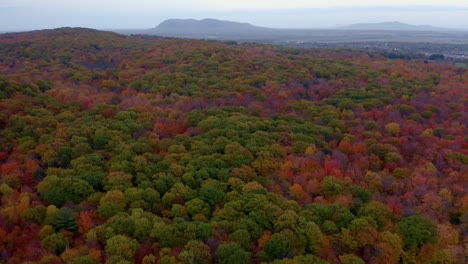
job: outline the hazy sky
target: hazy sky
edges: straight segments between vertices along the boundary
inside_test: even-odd
[[[307,0],[237,0],[233,1],[211,0],[106,0],[0,0],[0,31],[31,30],[35,29],[54,28],[67,26],[103,29],[152,28],[164,20],[171,18],[213,18],[252,23],[259,26],[289,28],[308,28],[331,27],[338,25],[369,22],[399,21],[412,24],[428,24],[441,27],[460,28],[468,29],[468,0],[383,0],[379,1],[371,0],[327,0],[323,1]]]

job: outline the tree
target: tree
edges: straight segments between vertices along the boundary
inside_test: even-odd
[[[295,256],[294,258],[290,259],[275,260],[271,263],[276,264],[300,264],[304,263],[311,264],[326,264],[330,263],[326,261],[319,258],[314,255],[306,254],[308,255]]]
[[[243,229],[241,229],[234,231],[231,235],[231,236],[235,241],[237,243],[241,246],[246,250],[250,250],[252,245],[251,239],[251,235],[250,234],[247,230]]]
[[[388,231],[385,231],[380,234],[382,240],[378,243],[379,251],[382,253],[377,256],[376,260],[377,262],[386,264],[397,263],[400,259],[401,255],[403,252],[403,242],[401,237],[397,234],[392,233]]]
[[[45,249],[54,254],[58,255],[65,251],[66,247],[70,244],[67,238],[63,235],[59,233],[57,234],[54,233],[44,238],[41,243],[41,246]]]
[[[153,229],[151,231],[150,236],[158,241],[162,248],[163,247],[173,247],[179,244],[181,244],[180,243],[182,239],[182,234],[175,227],[171,225],[167,225],[161,222],[157,222],[153,225]]]
[[[108,130],[103,128],[100,128],[95,131],[93,139],[93,148],[96,149],[103,149],[111,138],[112,134]]]
[[[374,201],[369,202],[371,203],[366,204],[359,209],[358,214],[361,217],[368,216],[374,219],[376,223],[379,230],[383,230],[389,223],[393,217],[393,215],[390,209],[385,205],[381,203]]]
[[[127,189],[132,187],[132,175],[118,171],[114,172],[111,172],[106,178],[104,182],[104,189],[107,190],[119,190],[124,191]]]
[[[343,184],[342,182],[337,179],[336,179],[332,177],[328,176],[326,177],[325,177],[321,185],[321,189],[323,190],[323,193],[329,196],[337,195],[341,193],[342,192]]]
[[[232,142],[228,144],[227,144],[224,150],[225,155],[223,158],[225,159],[227,163],[233,167],[239,167],[243,165],[247,165],[251,163],[253,160],[253,156],[250,152],[250,151],[245,148],[238,143],[236,142]]]
[[[124,208],[117,204],[112,202],[105,202],[101,204],[100,204],[97,211],[99,216],[104,218],[107,219],[115,215],[120,212],[124,212]]]
[[[201,214],[205,216],[205,217],[209,217],[211,213],[210,205],[204,201],[198,198],[195,198],[185,203],[185,206],[188,213],[193,217],[198,214]]]
[[[249,263],[250,257],[250,253],[249,253],[242,248],[239,244],[235,243],[229,243],[227,244],[221,244],[216,251],[216,257],[218,258],[218,262],[221,264],[245,264]]]
[[[417,215],[414,215],[409,217],[403,218],[397,225],[397,229],[398,233],[402,236],[405,248],[410,249],[418,248],[427,243],[437,243],[437,235],[435,227],[433,223],[429,220],[421,216]]]
[[[300,240],[298,236],[295,233],[288,229],[285,229],[280,232],[272,235],[270,240],[265,244],[264,251],[264,260],[271,261],[275,259],[281,259],[294,256],[303,254],[306,244],[307,240]]]
[[[203,186],[200,190],[200,198],[207,203],[213,208],[220,202],[224,199],[225,194],[223,191],[211,186]]]
[[[150,236],[150,232],[147,230],[151,230],[151,229],[153,225],[150,219],[143,217],[139,218],[134,220],[134,232],[132,236],[132,237],[136,238],[139,242],[143,242],[148,240]]]
[[[98,189],[102,188],[102,183],[106,176],[104,172],[98,171],[89,171],[82,173],[79,177],[83,180],[84,180],[90,184],[94,189]]]
[[[44,199],[48,202],[57,206],[61,206],[64,202],[70,202],[79,203],[85,199],[89,196],[94,193],[93,188],[85,181],[80,179],[70,178],[61,178],[51,175],[53,176],[48,176],[39,184],[38,188],[39,192]]]
[[[397,123],[391,122],[393,123],[387,123],[389,124],[385,125],[385,128],[390,135],[394,136],[398,136],[400,134],[401,128],[400,130],[400,125]]]
[[[201,222],[197,222],[197,226],[196,235],[197,239],[201,241],[206,241],[211,237],[213,236],[214,232],[213,228],[212,227],[209,223]]]
[[[354,205],[356,208],[361,206],[363,204],[369,202],[372,196],[371,192],[368,190],[360,186],[354,185],[347,187],[347,191],[352,195],[353,199]]]
[[[122,235],[131,236],[134,234],[135,230],[135,223],[133,219],[132,219],[128,216],[121,214],[123,215],[120,215],[116,216],[109,220],[109,225],[113,230],[115,234]]]
[[[74,264],[98,264],[99,262],[94,259],[90,256],[80,256],[75,258],[69,263]]]
[[[123,192],[119,190],[111,190],[113,191],[109,191],[100,199],[100,203],[101,205],[105,203],[113,203],[117,205],[122,208],[125,208],[127,204],[127,201],[125,200],[125,196]]]
[[[94,218],[96,217],[96,211],[81,211],[79,214],[78,226],[79,226],[78,230],[80,234],[85,234],[95,226]]]
[[[190,240],[184,247],[184,249],[179,255],[179,259],[181,259],[182,263],[185,264],[207,264],[212,263],[212,259],[210,251],[210,249],[207,245],[202,242],[194,240]]]
[[[314,254],[319,252],[323,241],[323,236],[319,226],[315,222],[308,221],[304,218],[299,218],[298,225],[297,229],[295,231],[301,241],[301,243],[305,245],[305,252],[315,253]]]
[[[342,264],[365,264],[365,262],[360,258],[352,254],[346,254],[348,255],[343,255],[339,257],[340,260]]]
[[[135,254],[139,246],[138,242],[135,240],[123,235],[116,235],[106,241],[105,252],[112,256],[117,256],[121,257],[126,260],[133,260]]]
[[[62,228],[73,232],[77,235],[78,228],[76,216],[74,215],[72,210],[68,208],[64,207],[59,210],[55,215],[53,222],[52,220],[52,225],[58,230],[62,229]]]

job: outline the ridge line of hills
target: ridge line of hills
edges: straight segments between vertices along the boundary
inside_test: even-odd
[[[179,32],[204,33],[209,32],[213,33],[218,32],[228,32],[245,30],[249,31],[260,30],[265,30],[269,31],[274,30],[281,31],[294,30],[321,29],[319,28],[311,28],[297,29],[293,28],[289,29],[265,27],[256,26],[249,23],[244,23],[232,21],[207,18],[207,19],[198,20],[194,19],[169,19],[162,22],[152,30],[163,33],[168,32]],[[454,30],[452,29],[436,27],[429,25],[414,25],[396,21],[392,22],[366,23],[359,23],[336,27],[326,28],[328,30],[393,30],[416,31],[441,31]]]
[[[286,29],[261,27],[248,23],[244,23],[214,19],[204,19],[200,20],[190,19],[169,19],[150,29],[132,30],[113,30],[116,32],[129,35],[134,34],[142,34],[184,38],[223,40],[232,40],[242,42],[252,42],[285,45],[305,43],[335,43],[380,42],[435,43],[460,44],[468,44],[468,34],[463,31],[439,28],[425,25],[418,26],[397,22],[369,23],[348,25],[335,28],[321,29]]]

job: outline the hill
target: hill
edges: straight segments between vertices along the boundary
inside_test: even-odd
[[[147,36],[127,36],[87,29],[66,28],[53,30],[0,35],[0,262],[11,263],[327,263],[456,263],[464,258],[464,235],[467,215],[464,182],[468,164],[468,140],[466,136],[468,69],[417,61],[389,60],[375,53],[340,49],[297,49],[268,45],[228,43]]]
[[[342,27],[342,29],[353,30],[383,30],[404,31],[447,31],[447,29],[439,28],[427,25],[414,25],[398,22],[384,22],[380,23],[364,23],[354,24]]]
[[[227,35],[231,34],[235,35],[240,34],[251,34],[257,31],[264,30],[267,28],[258,27],[247,23],[242,23],[236,22],[211,19],[196,20],[194,19],[170,19],[163,22],[153,29],[153,33],[162,35],[169,34],[173,35],[196,34],[202,34],[207,35],[211,34],[215,35],[222,34]]]
[[[278,45],[301,47],[314,47],[355,48],[365,50],[371,47],[381,51],[408,50],[412,53],[430,54],[435,53],[441,53],[449,57],[461,57],[467,53],[468,34],[462,31],[448,30],[427,26],[414,26],[397,22],[374,24],[359,24],[342,28],[328,29],[279,29],[260,27],[249,24],[211,19],[196,20],[192,19],[170,19],[151,29],[141,30],[116,30],[116,32],[129,35],[136,34],[155,35],[159,36],[228,41],[266,43]]]

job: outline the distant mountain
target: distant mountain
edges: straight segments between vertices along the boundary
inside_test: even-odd
[[[210,19],[197,20],[193,19],[170,19],[163,22],[154,28],[135,30],[115,30],[114,32],[127,35],[153,35],[167,37],[198,39],[206,39],[223,41],[252,42],[284,45],[301,45],[305,43],[334,43],[367,42],[386,42],[390,41],[405,42],[412,42],[463,43],[468,43],[468,36],[465,32],[461,32],[428,26],[417,26],[396,22],[392,22],[369,24],[358,24],[325,29],[284,29],[261,27],[247,23]]]
[[[243,35],[268,30],[268,28],[254,26],[248,23],[243,23],[213,19],[205,19],[201,20],[189,19],[170,19],[163,22],[153,29],[151,31],[156,34],[161,35],[227,35],[235,35],[239,34]]]
[[[341,29],[356,30],[388,30],[409,31],[445,31],[446,29],[435,27],[428,25],[414,25],[398,22],[393,22],[371,23],[362,23],[349,25],[341,27]]]

